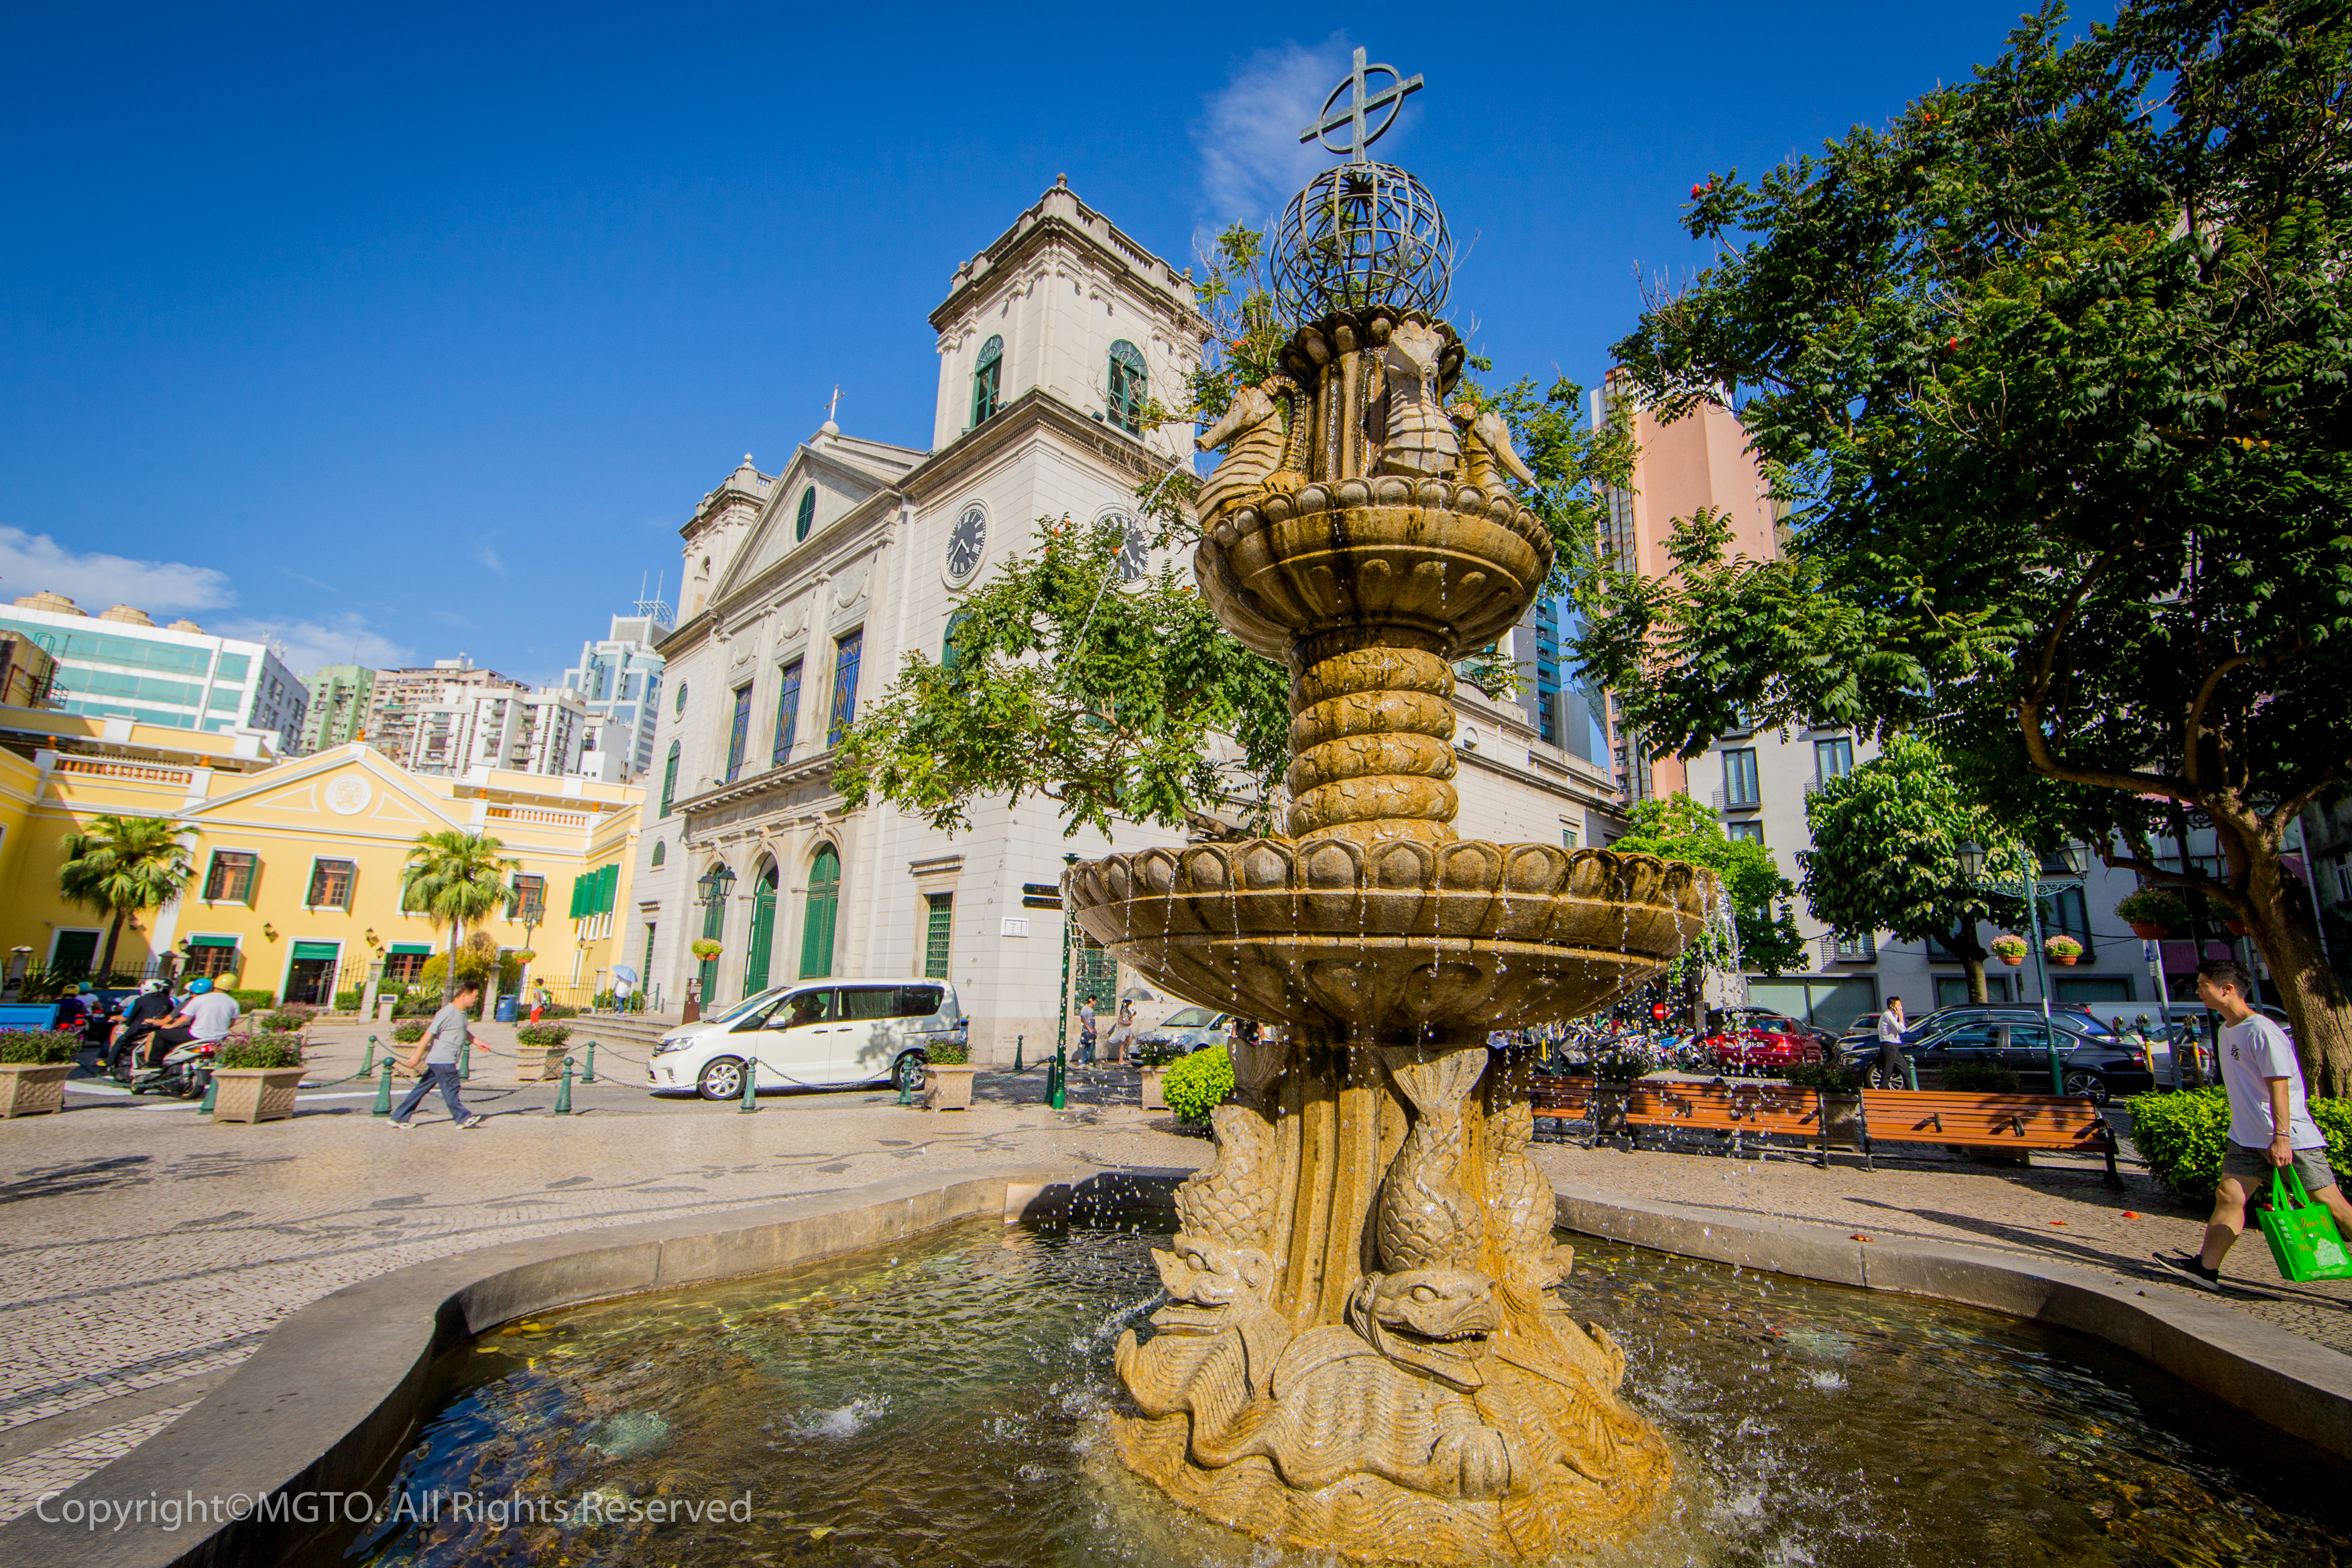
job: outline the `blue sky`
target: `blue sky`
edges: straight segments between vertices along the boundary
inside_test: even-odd
[[[927,317],[953,272],[1064,172],[1082,197],[1180,266],[1222,221],[1265,218],[1318,161],[1292,139],[1356,45],[1428,80],[1381,153],[1412,168],[1440,197],[1463,251],[1451,313],[1502,373],[1594,380],[1641,307],[1637,274],[1668,279],[1704,259],[1677,226],[1690,184],[1715,170],[1760,171],[1995,55],[2018,0],[1937,5],[1234,7],[1231,27],[1197,25],[1224,8],[791,7],[47,7],[18,13],[0,70],[6,243],[0,245],[0,597],[56,587],[94,611],[116,601],[287,642],[295,662],[415,663],[460,652],[523,680],[551,680],[655,572],[676,583],[677,526],[746,450],[772,472],[816,425],[836,382],[847,432],[916,445],[928,441],[937,367]]]

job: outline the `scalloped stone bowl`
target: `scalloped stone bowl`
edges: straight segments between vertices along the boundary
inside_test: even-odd
[[[1122,853],[1076,866],[1064,878],[1065,895],[1083,930],[1183,998],[1265,1021],[1396,1042],[1481,1039],[1488,1031],[1583,1016],[1631,990],[1671,961],[1702,927],[1711,886],[1693,867],[1645,855],[1515,843],[1264,840]]]

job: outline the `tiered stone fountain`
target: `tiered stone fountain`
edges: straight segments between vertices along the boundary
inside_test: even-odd
[[[1549,1186],[1527,1154],[1532,1130],[1525,1053],[1488,1046],[1489,1032],[1591,1012],[1661,969],[1701,927],[1711,889],[1691,867],[1639,855],[1456,839],[1452,662],[1518,622],[1554,563],[1550,535],[1502,476],[1520,468],[1500,420],[1445,402],[1465,355],[1452,329],[1423,309],[1377,303],[1328,310],[1292,339],[1282,367],[1204,438],[1231,447],[1202,495],[1197,580],[1228,629],[1293,672],[1290,837],[1126,853],[1076,866],[1065,880],[1068,904],[1087,932],[1179,996],[1279,1026],[1235,1053],[1236,1100],[1214,1112],[1218,1161],[1178,1191],[1181,1232],[1158,1260],[1171,1301],[1119,1346],[1118,1369],[1137,1410],[1117,1423],[1125,1461],[1185,1507],[1265,1539],[1362,1558],[1454,1563],[1544,1556],[1623,1536],[1652,1514],[1673,1467],[1660,1435],[1619,1397],[1624,1359],[1601,1329],[1580,1329],[1549,1289],[1565,1275]]]

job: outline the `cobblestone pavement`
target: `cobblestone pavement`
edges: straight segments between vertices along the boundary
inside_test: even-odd
[[[982,1076],[971,1113],[937,1115],[899,1107],[888,1091],[764,1095],[761,1113],[646,1093],[635,1051],[600,1051],[598,1084],[574,1087],[574,1116],[552,1116],[553,1084],[514,1085],[511,1058],[478,1055],[467,1098],[490,1118],[479,1130],[454,1129],[436,1098],[404,1133],[370,1115],[373,1090],[352,1080],[367,1031],[346,1028],[312,1043],[313,1082],[291,1122],[215,1126],[184,1103],[135,1100],[93,1082],[74,1086],[66,1113],[0,1125],[0,1521],[88,1474],[169,1424],[250,1353],[276,1322],[343,1284],[481,1245],[857,1186],[917,1168],[956,1170],[1070,1162],[1110,1169],[1191,1167],[1207,1160],[1212,1146],[1136,1108],[1131,1073],[1075,1071],[1067,1111],[1043,1105],[1043,1073]],[[2102,1269],[2155,1290],[2180,1289],[2146,1263],[2150,1248],[2195,1243],[2202,1214],[2170,1205],[2136,1171],[2120,1195],[2101,1186],[2099,1165],[2056,1156],[2029,1170],[1955,1160],[1883,1159],[1869,1172],[1844,1155],[1828,1171],[1799,1159],[1728,1159],[1712,1152],[1622,1152],[1541,1142],[1535,1157],[1563,1188],[1832,1223],[1856,1234],[1968,1241]],[[2352,1354],[2352,1289],[2284,1285],[2256,1237],[2231,1255],[2231,1305]]]

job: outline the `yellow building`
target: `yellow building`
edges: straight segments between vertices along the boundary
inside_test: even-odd
[[[283,761],[258,735],[208,735],[126,721],[0,707],[0,939],[12,981],[29,969],[69,973],[91,967],[105,941],[107,918],[67,901],[58,890],[63,836],[105,813],[174,818],[186,825],[195,874],[184,896],[123,931],[114,973],[153,974],[159,959],[281,998],[329,1003],[337,993],[413,977],[448,937],[428,916],[401,908],[402,867],[418,835],[454,828],[495,838],[519,864],[508,904],[482,926],[503,951],[535,950],[529,974],[575,1003],[609,986],[617,912],[625,905],[642,789],[629,786],[486,769],[457,778],[413,775],[365,744]]]

